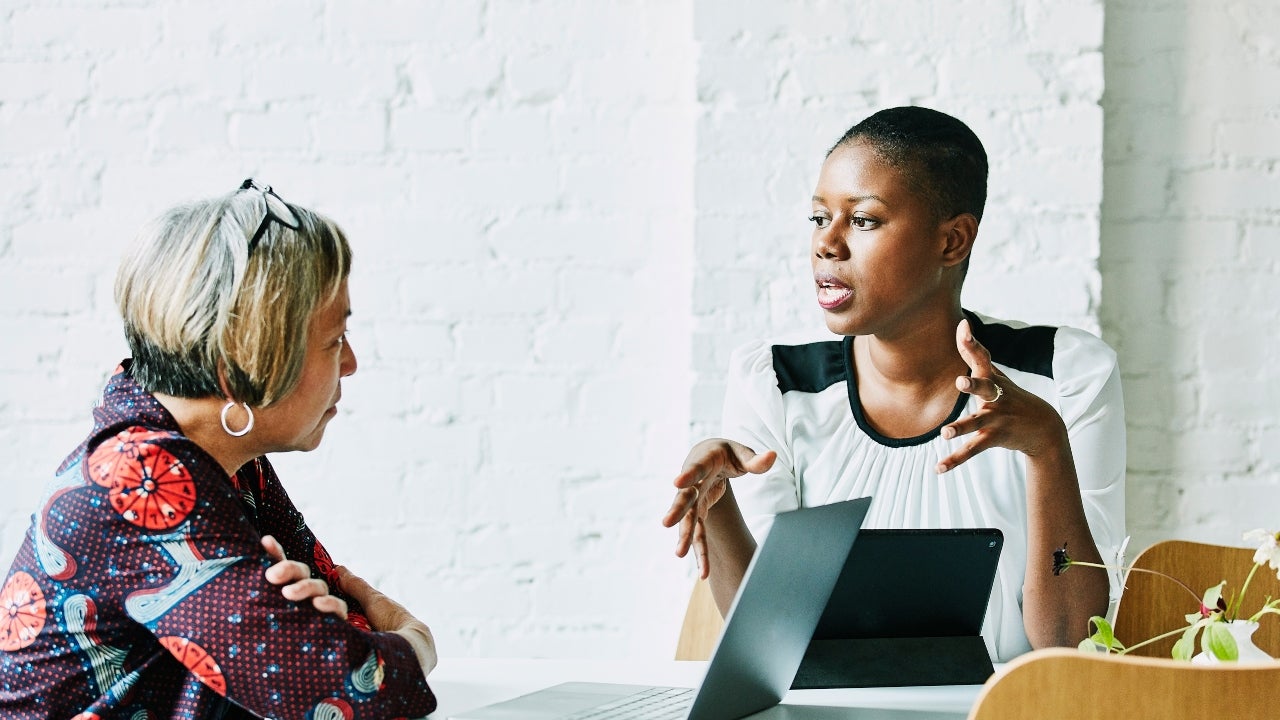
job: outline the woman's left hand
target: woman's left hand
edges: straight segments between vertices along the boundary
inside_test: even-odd
[[[941,428],[941,435],[945,440],[968,434],[973,436],[961,449],[941,461],[936,468],[939,473],[948,472],[986,449],[1000,447],[1021,452],[1030,457],[1065,448],[1068,442],[1065,425],[1057,411],[1040,397],[1017,386],[992,363],[990,352],[973,337],[969,322],[965,319],[958,323],[956,341],[960,354],[970,368],[971,375],[957,377],[956,388],[982,400],[982,406],[974,413]]]
[[[286,599],[296,602],[301,602],[310,598],[315,609],[323,613],[334,615],[343,620],[347,619],[347,604],[341,598],[331,595],[327,584],[324,580],[312,577],[310,568],[304,563],[287,559],[280,543],[272,535],[265,535],[260,542],[275,563],[265,571],[266,579],[274,585],[283,585],[281,592]]]

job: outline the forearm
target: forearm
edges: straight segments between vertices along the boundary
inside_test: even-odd
[[[714,597],[722,616],[727,614],[756,548],[756,544],[746,524],[736,500],[730,483],[725,494],[711,509],[704,522],[710,571],[708,580]]]
[[[1083,561],[1099,563],[1101,559],[1086,518],[1073,459],[1064,428],[1061,443],[1036,456],[1027,458],[1028,542],[1023,602],[1024,626],[1032,647],[1073,646],[1089,634],[1088,619],[1095,615],[1104,615],[1108,606],[1109,586],[1107,574],[1101,571],[1067,573],[1057,577],[1053,573],[1053,551],[1066,543],[1073,557]]]
[[[410,645],[419,662],[425,678],[437,664],[437,654],[432,634],[427,625],[419,620],[401,605],[375,588],[343,566],[337,566],[336,571],[343,589],[362,605],[373,628],[378,631],[393,633],[403,637]]]

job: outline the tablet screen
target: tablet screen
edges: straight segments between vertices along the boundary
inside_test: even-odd
[[[1002,532],[994,528],[964,529],[861,530],[816,629],[814,639],[933,637],[979,635],[986,611],[1003,542]]]

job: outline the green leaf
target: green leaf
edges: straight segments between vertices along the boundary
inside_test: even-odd
[[[1104,618],[1100,616],[1092,616],[1089,621],[1096,627],[1095,633],[1091,636],[1090,640],[1105,647],[1109,650],[1114,649],[1117,644],[1114,635],[1113,630],[1108,621]]]
[[[1214,622],[1207,625],[1202,640],[1202,649],[1223,661],[1238,661],[1238,648],[1235,640],[1224,622]]]
[[[1221,598],[1226,581],[1224,580],[1217,585],[1206,590],[1202,599],[1202,605],[1211,610],[1216,609]]]
[[[1089,653],[1106,653],[1108,649],[1098,643],[1091,637],[1081,641],[1078,646],[1078,650]]]
[[[1195,644],[1195,638],[1199,631],[1202,623],[1198,622],[1189,626],[1184,632],[1182,636],[1174,645],[1172,651],[1172,659],[1186,661],[1190,660],[1194,652]]]

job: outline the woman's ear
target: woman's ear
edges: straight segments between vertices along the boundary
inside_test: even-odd
[[[944,266],[951,267],[964,263],[971,253],[978,229],[978,222],[975,216],[969,213],[961,213],[943,222],[941,229],[943,237],[942,259]]]
[[[226,372],[225,360],[220,359],[217,363],[217,376],[219,385],[224,399],[230,402],[235,400],[230,390]]]

